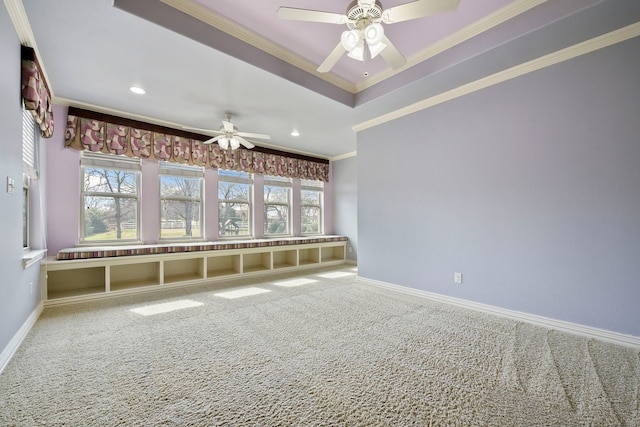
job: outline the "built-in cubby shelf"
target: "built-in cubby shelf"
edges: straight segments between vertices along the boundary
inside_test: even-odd
[[[129,264],[109,265],[110,271],[110,291],[115,291],[161,284],[160,280],[161,274],[160,269],[161,261],[153,262],[138,262]]]
[[[119,294],[151,291],[162,288],[200,284],[249,275],[269,274],[274,272],[291,271],[325,265],[336,265],[346,262],[345,252],[346,240],[338,241],[298,244],[269,247],[256,247],[236,249],[223,249],[202,251],[66,260],[47,259],[42,265],[43,298],[45,305],[61,304]]]
[[[164,260],[164,282],[165,284],[197,280],[205,278],[204,271],[204,257],[190,258],[186,258],[182,257],[181,259],[171,260]]]
[[[236,254],[234,255],[222,255],[210,256],[206,258],[207,262],[207,277],[210,278],[235,275],[242,273],[240,264],[241,254]]]
[[[295,250],[283,250],[273,251],[272,256],[273,262],[272,269],[279,269],[283,268],[294,267],[298,265],[298,251],[294,249]]]
[[[243,266],[242,273],[250,273],[262,271],[266,271],[271,269],[271,252],[261,252],[257,253],[246,253],[242,255],[243,262]]]
[[[318,264],[320,261],[320,248],[316,247],[309,248],[299,249],[299,259],[298,264],[301,265]]]
[[[86,295],[104,293],[106,289],[105,266],[91,266],[86,268],[75,268],[64,270],[49,271],[46,277],[47,284],[46,291],[46,299],[64,298],[79,295]]]

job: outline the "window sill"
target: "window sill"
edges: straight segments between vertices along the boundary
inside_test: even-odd
[[[36,250],[25,250],[22,257],[23,269],[25,269],[36,263],[45,257],[48,249],[40,249]]]

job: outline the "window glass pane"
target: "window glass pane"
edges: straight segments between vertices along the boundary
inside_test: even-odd
[[[137,239],[138,233],[137,226],[137,198],[131,198],[100,196],[84,196],[84,240],[95,241],[106,240]]]
[[[249,222],[250,207],[249,203],[237,202],[231,202],[219,201],[219,234],[222,236],[251,236]]]
[[[276,235],[289,234],[289,205],[265,205],[264,230],[265,235]]]
[[[321,193],[317,191],[313,191],[303,190],[301,192],[301,203],[304,205],[320,205],[320,195]]]
[[[29,190],[27,187],[23,187],[23,248],[27,248],[30,246],[29,243]]]
[[[188,178],[173,176],[161,176],[161,197],[170,197],[183,198],[200,199],[201,195],[201,178]]]
[[[162,175],[160,179],[161,219],[160,238],[201,238],[203,234],[201,225],[202,221],[202,205],[201,201],[202,193],[202,179],[179,176],[172,176]]]
[[[202,237],[200,216],[201,208],[201,204],[199,201],[179,200],[162,200],[161,205],[161,238],[173,238]]]
[[[99,193],[137,194],[137,177],[136,172],[122,170],[84,167],[84,192]]]
[[[289,204],[289,194],[290,190],[286,187],[272,186],[264,186],[264,203],[274,203],[276,202]]]
[[[301,212],[302,210],[301,219],[301,233],[320,233],[320,208],[318,207],[303,206]]]
[[[241,183],[220,181],[218,187],[218,198],[220,201],[225,200],[242,201],[249,202],[249,193],[250,185]]]

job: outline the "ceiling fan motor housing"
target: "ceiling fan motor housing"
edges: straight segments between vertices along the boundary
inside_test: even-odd
[[[349,20],[347,23],[348,28],[351,29],[364,30],[365,27],[371,23],[380,21],[382,17],[382,5],[377,1],[369,6],[362,6],[359,1],[354,1],[346,14]]]

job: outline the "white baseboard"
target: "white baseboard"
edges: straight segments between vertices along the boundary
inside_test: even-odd
[[[475,310],[524,322],[547,328],[566,332],[586,337],[609,342],[619,345],[640,349],[640,337],[629,335],[573,323],[498,307],[421,290],[379,281],[358,276],[357,281],[361,283],[398,291],[403,293],[425,298],[435,301]]]
[[[44,306],[42,302],[40,302],[11,340],[5,349],[0,354],[0,374],[2,373],[17,350],[33,326],[43,310]]]

